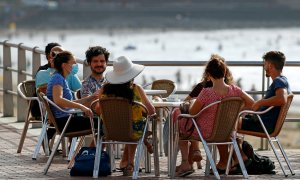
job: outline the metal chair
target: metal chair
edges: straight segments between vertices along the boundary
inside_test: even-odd
[[[102,147],[102,144],[137,144],[137,150],[135,156],[135,161],[134,170],[133,174],[132,179],[137,179],[139,170],[140,161],[144,147],[143,142],[147,130],[148,122],[149,118],[147,109],[144,105],[138,102],[133,102],[133,104],[129,103],[127,99],[116,97],[108,97],[99,99],[99,103],[101,111],[100,113],[105,129],[105,138],[97,136],[97,144],[96,157],[94,167],[93,177],[97,179],[100,163],[100,155]],[[143,135],[138,139],[137,139],[132,136],[133,132],[132,123],[132,105],[136,105],[144,110],[141,112],[146,119],[145,126],[143,131]],[[100,128],[100,123],[98,123],[98,131]],[[153,163],[158,163],[157,161]]]
[[[168,92],[165,94],[161,94],[159,97],[155,96],[153,100],[156,101],[166,101],[166,98],[175,93],[177,89],[176,83],[173,82],[173,81],[165,79],[159,79],[161,80],[156,80],[151,83],[144,85],[143,88],[146,88],[151,85],[151,89],[154,90],[165,90]],[[157,108],[156,111],[156,113],[158,116],[159,130],[159,144],[160,156],[163,156],[163,135],[162,137],[163,131],[163,122],[165,122],[167,117],[169,116],[169,110],[165,108]]]
[[[210,165],[216,178],[217,179],[221,179],[218,172],[210,150],[214,146],[220,144],[227,144],[231,145],[229,159],[231,159],[232,153],[234,148],[236,154],[243,174],[244,178],[249,178],[242,158],[236,141],[236,134],[234,130],[240,110],[243,104],[243,100],[239,97],[228,97],[218,101],[214,102],[210,104],[205,107],[198,113],[196,115],[184,114],[179,115],[177,119],[176,126],[178,125],[178,121],[191,120],[197,131],[199,135],[200,139],[180,139],[183,140],[190,140],[188,141],[194,140],[201,141],[202,143],[208,160],[207,161]],[[208,138],[204,139],[201,131],[201,127],[198,127],[195,119],[199,116],[207,109],[211,107],[218,105],[218,108],[215,121],[214,120],[214,125],[211,136]],[[175,146],[174,150],[175,150],[174,156],[171,163],[176,164],[176,161],[178,149],[179,135],[178,131],[176,131],[175,138]],[[175,177],[175,167],[174,165],[172,170],[171,168],[171,178]],[[228,162],[226,170],[226,175],[229,172],[230,160]],[[209,173],[209,168],[208,163],[205,174],[208,175]],[[208,145],[213,145],[210,149]]]
[[[41,123],[40,119],[39,121],[31,119],[30,116],[31,106],[33,101],[37,101],[39,102],[38,97],[36,95],[35,80],[26,80],[19,84],[18,84],[17,88],[18,92],[21,96],[23,98],[29,101],[28,109],[25,121],[24,126],[19,143],[17,153],[21,153],[25,139],[28,129],[29,124],[32,123]],[[42,115],[42,110],[40,102],[39,104],[39,108]],[[43,123],[43,118],[42,121]],[[47,152],[46,153],[47,155]]]
[[[166,98],[170,96],[170,95],[175,93],[177,88],[175,83],[173,81],[165,79],[159,79],[161,80],[156,80],[151,83],[144,85],[143,88],[146,88],[151,85],[151,89],[154,90],[165,90],[168,92],[165,94],[160,95],[161,98]]]
[[[121,144],[117,144],[117,145],[114,149],[113,144],[109,144],[106,148],[106,150],[108,153],[110,158],[111,172],[112,172],[116,171],[116,167],[115,158],[116,158],[120,159],[121,155],[121,149],[119,145]],[[97,105],[99,105],[99,99],[95,100],[91,103],[90,108],[93,112],[95,117],[96,115],[99,119],[98,118],[98,122],[99,124],[101,120],[100,116],[100,112],[97,112]]]
[[[269,134],[264,125],[259,115],[262,114],[266,113],[271,110],[273,106],[270,107],[264,111],[258,112],[260,111],[252,111],[246,110],[241,112],[240,115],[247,114],[255,114],[258,118],[264,132],[257,132],[239,129],[236,131],[240,134],[254,136],[262,138],[267,138],[272,149],[283,172],[286,178],[288,176],[286,173],[278,154],[273,142],[277,142],[277,144],[286,163],[292,175],[296,175],[292,168],[287,156],[278,138],[278,136],[281,130],[283,125],[294,95],[290,94],[287,98],[287,102],[283,105],[282,104],[281,109],[277,120],[276,123],[274,131],[270,134]]]
[[[53,136],[53,137],[50,142],[48,142],[47,131],[47,129],[52,128],[56,129],[55,128],[52,124],[50,120],[49,122],[48,119],[45,107],[43,107],[42,99],[43,98],[39,96],[40,91],[41,92],[45,94],[47,89],[47,84],[42,84],[44,85],[40,85],[37,89],[37,96],[39,100],[39,104],[43,113],[41,114],[43,119],[43,123],[42,127],[41,132],[38,138],[38,141],[35,147],[35,150],[32,157],[33,160],[36,160],[40,149],[43,143],[44,146],[43,147],[44,150],[46,155],[49,156],[50,152],[49,153],[49,148],[51,149],[53,146],[56,134],[56,132]],[[76,142],[77,138],[75,136],[72,140],[71,147],[68,156],[68,160],[71,160]],[[62,142],[62,154],[65,158],[67,153],[65,140],[63,137]]]
[[[58,140],[55,143],[50,156],[45,166],[44,173],[46,175],[51,164],[55,153],[63,137],[79,137],[91,134],[93,134],[93,137],[95,137],[95,135],[93,123],[93,119],[91,117],[90,119],[91,125],[91,129],[79,131],[69,132],[65,133],[66,130],[70,122],[73,115],[78,113],[82,113],[82,111],[78,109],[72,109],[66,110],[62,109],[49,99],[42,93],[40,93],[39,96],[42,97],[42,101],[44,106],[45,107],[47,112],[48,118],[53,124],[56,130],[56,132],[59,136]],[[69,117],[62,131],[61,132],[56,123],[56,120],[53,115],[49,104],[50,104],[61,111],[69,114]]]
[[[37,96],[40,108],[42,121],[42,127],[41,132],[38,138],[37,144],[36,144],[34,152],[31,159],[36,160],[41,146],[44,141],[44,146],[43,146],[45,153],[48,156],[50,154],[49,150],[47,134],[46,132],[48,127],[48,121],[46,113],[40,98]],[[46,93],[47,85],[48,84],[44,84],[37,88],[37,94],[39,94],[41,92]]]

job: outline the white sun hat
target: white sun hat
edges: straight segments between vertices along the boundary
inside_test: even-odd
[[[144,67],[143,65],[135,64],[128,58],[124,56],[120,56],[115,60],[113,62],[113,70],[107,72],[105,76],[106,79],[109,83],[114,84],[120,84],[125,83],[133,79],[137,76],[143,71]]]

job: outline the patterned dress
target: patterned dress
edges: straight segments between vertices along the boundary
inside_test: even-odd
[[[227,94],[223,96],[218,95],[212,88],[212,87],[207,88],[203,88],[203,89],[198,96],[196,100],[196,101],[200,101],[204,106],[202,107],[204,107],[214,102],[222,99],[226,97],[239,96],[241,95],[242,91],[240,88],[234,85],[229,85],[229,89]],[[209,108],[202,112],[202,113],[196,120],[198,127],[200,127],[202,134],[205,140],[211,136],[215,119],[216,113],[218,108],[218,104]],[[188,121],[188,124],[183,123],[184,122],[183,120],[181,124],[179,120],[178,128],[180,133],[181,134],[185,134],[185,132],[183,132],[190,128],[186,128],[192,126],[192,121]],[[191,139],[192,138],[199,139],[199,137],[198,133],[195,128],[191,134]],[[176,109],[173,113],[173,120],[175,120],[180,113],[180,109]],[[190,134],[189,132],[186,132],[186,134]]]

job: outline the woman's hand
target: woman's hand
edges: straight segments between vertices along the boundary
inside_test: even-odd
[[[83,105],[82,105],[80,109],[82,110],[85,115],[85,116],[92,117],[93,117],[93,113],[91,109]]]

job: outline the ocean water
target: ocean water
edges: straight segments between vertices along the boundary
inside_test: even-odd
[[[6,32],[0,32],[0,41],[8,40],[13,43],[23,43],[28,46],[37,46],[43,49],[50,42],[59,42],[64,48],[73,52],[79,59],[84,59],[86,50],[89,46],[100,45],[106,47],[111,53],[110,61],[121,55],[127,56],[133,60],[174,61],[178,60],[197,61],[207,61],[212,53],[216,53],[221,55],[228,61],[261,61],[261,58],[264,53],[271,50],[279,50],[285,53],[288,61],[299,61],[300,53],[300,28],[282,28],[278,29],[235,29],[221,30],[199,31],[163,31],[155,30],[131,31],[127,30],[121,31],[26,31],[18,31],[16,35],[9,37]],[[203,71],[203,67],[147,67],[143,73],[135,80],[139,83],[150,82],[154,79],[166,78],[178,82],[176,75],[179,71],[181,82],[177,87],[182,90],[190,90],[193,85],[200,81]],[[240,81],[242,88],[249,91],[254,85],[256,89],[261,89],[262,67],[230,67],[236,81]],[[299,74],[299,67],[285,67],[283,74],[287,76],[291,83],[292,89],[296,91],[300,91]],[[42,62],[47,62],[44,58]]]

